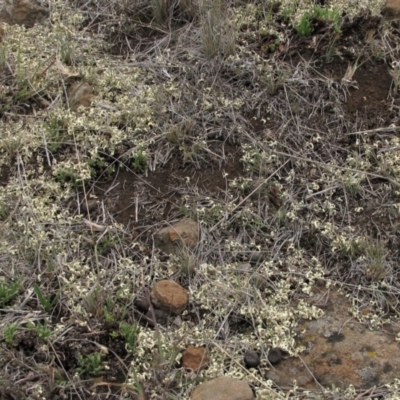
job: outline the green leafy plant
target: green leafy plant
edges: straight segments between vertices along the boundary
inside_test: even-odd
[[[113,310],[115,306],[114,303],[113,299],[111,297],[107,297],[107,298],[105,301],[106,304],[104,305],[103,310],[103,314],[106,321],[110,323],[115,321],[115,317],[113,313]]]
[[[312,15],[314,19],[330,22],[333,24],[334,29],[336,33],[340,33],[341,29],[340,20],[340,15],[337,9],[328,7],[323,7],[319,5],[315,5],[312,11]]]
[[[146,152],[141,149],[133,156],[132,163],[133,163],[133,167],[136,171],[140,171],[141,172],[145,170],[147,166],[147,162],[148,158]]]
[[[4,282],[0,282],[0,306],[5,306],[11,302],[17,295],[19,292],[21,288],[21,282],[19,281],[15,282],[9,281],[2,281]]]
[[[37,296],[38,300],[40,304],[46,312],[50,313],[53,309],[58,299],[58,295],[57,295],[52,299],[49,297],[44,296],[39,286],[35,283],[34,286],[34,290]]]
[[[294,3],[292,5],[284,7],[282,11],[282,15],[284,19],[286,22],[289,21],[292,16],[296,10],[298,4]]]
[[[132,325],[128,324],[124,322],[120,322],[120,331],[126,342],[126,346],[129,351],[134,352],[135,352],[137,344],[137,337],[140,330],[140,326],[136,322]]]
[[[82,375],[86,374],[91,375],[99,375],[103,372],[102,357],[102,352],[95,352],[85,357],[78,353],[78,361],[79,365],[77,368],[78,373]]]
[[[106,254],[107,253],[117,244],[118,244],[118,238],[115,234],[110,231],[103,235],[102,237],[96,245],[98,249],[102,254]]]
[[[43,322],[45,323],[37,322],[36,326],[35,323],[31,322],[30,321],[27,325],[28,328],[32,330],[36,331],[39,338],[40,339],[44,341],[52,334],[52,330],[48,327],[47,323]]]
[[[299,22],[295,25],[294,24],[294,28],[298,34],[299,33],[302,36],[310,36],[313,31],[312,21],[312,17],[311,13],[307,10],[302,16]]]
[[[100,157],[88,157],[87,161],[90,167],[92,176],[95,176],[99,174],[99,172],[103,175],[109,175],[114,173],[115,171],[115,166],[113,165],[109,165],[109,163]]]
[[[294,25],[294,29],[302,36],[307,36],[311,35],[314,29],[313,25],[315,21],[323,21],[327,22],[332,23],[334,29],[336,33],[341,33],[340,15],[337,9],[334,8],[324,7],[315,4],[311,11],[306,11],[301,17],[299,22]]]
[[[14,323],[13,323],[5,326],[5,327],[3,330],[3,336],[7,344],[9,344],[13,343],[15,337],[18,330],[18,325]]]
[[[46,138],[47,146],[50,151],[56,151],[61,148],[62,144],[66,141],[67,133],[67,122],[66,118],[61,117],[57,116],[51,116],[45,126],[45,128],[47,133]]]
[[[55,177],[60,181],[67,182],[71,183],[73,187],[77,188],[81,188],[82,187],[84,182],[83,181],[79,176],[79,175],[70,170],[65,169],[61,169],[56,172]]]

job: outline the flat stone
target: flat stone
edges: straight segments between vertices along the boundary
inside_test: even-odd
[[[78,82],[73,84],[69,91],[68,98],[69,106],[73,111],[77,111],[79,107],[89,108],[91,105],[94,96],[92,87],[87,83],[83,82]]]
[[[222,376],[203,383],[196,387],[191,396],[191,400],[251,400],[255,399],[254,395],[250,387],[247,383],[238,379]]]
[[[188,292],[181,286],[177,283],[173,281],[169,280],[162,280],[157,283],[153,288],[151,295],[151,299],[156,308],[159,308],[167,313],[171,313],[177,315],[183,312],[186,308],[188,304]]]
[[[182,354],[182,365],[183,367],[191,370],[196,371],[203,369],[207,367],[209,363],[209,358],[205,347],[197,347],[188,345]]]
[[[398,376],[400,369],[400,349],[396,339],[399,329],[387,324],[382,330],[372,330],[352,317],[349,312],[351,305],[344,295],[335,290],[317,287],[316,294],[308,299],[310,303],[323,309],[325,315],[318,319],[310,321],[306,320],[300,321],[297,331],[297,345],[307,349],[300,354],[301,359],[295,357],[285,358],[268,371],[267,377],[280,386],[292,386],[294,379],[302,387],[309,390],[319,390],[316,380],[323,386],[345,388],[352,384],[356,389],[367,389],[373,386],[380,386],[394,381]],[[276,354],[271,358],[273,348],[267,356],[271,363],[277,359]]]
[[[4,5],[0,11],[0,22],[6,23],[10,25],[15,25],[15,24],[31,28],[37,23],[41,22],[46,19],[49,15],[49,11],[45,8],[39,5],[31,0],[5,0]]]
[[[183,248],[193,249],[197,245],[199,238],[199,227],[197,222],[189,219],[185,219],[161,229],[154,234],[154,242],[156,247],[168,254],[176,254]]]

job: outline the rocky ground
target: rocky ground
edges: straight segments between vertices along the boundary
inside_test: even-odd
[[[0,5],[0,399],[274,399],[397,399],[400,395],[399,255],[400,163],[400,1],[234,0],[230,1],[164,0],[142,1],[84,0],[3,0]]]

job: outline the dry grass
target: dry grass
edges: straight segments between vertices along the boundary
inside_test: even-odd
[[[363,120],[346,119],[343,104],[350,94],[355,63],[339,81],[325,75],[319,67],[303,58],[259,57],[256,38],[270,11],[265,2],[199,2],[192,0],[49,2],[53,22],[26,31],[16,26],[6,28],[7,40],[0,47],[1,104],[0,165],[10,178],[0,193],[1,339],[1,367],[0,397],[13,391],[15,398],[89,398],[133,398],[185,399],[199,382],[223,374],[244,378],[255,388],[260,399],[301,398],[347,399],[351,389],[312,394],[296,388],[283,390],[264,378],[269,365],[261,365],[261,376],[244,369],[239,361],[248,348],[256,348],[263,354],[276,345],[295,355],[299,352],[292,333],[300,317],[319,318],[318,308],[289,306],[312,291],[316,278],[339,286],[353,297],[355,315],[362,319],[358,306],[371,301],[376,327],[388,320],[397,321],[399,289],[397,224],[372,229],[360,211],[383,212],[387,221],[395,221],[398,210],[399,143],[392,128],[378,125],[372,131]],[[178,156],[186,168],[221,167],[234,155],[244,168],[239,177],[226,175],[225,187],[218,193],[199,187],[191,176],[174,189],[181,202],[147,195],[154,189],[147,177]],[[190,289],[190,308],[180,319],[151,329],[137,324],[138,318],[149,320],[134,307],[134,299],[157,280],[172,277]],[[188,216],[201,222],[201,240],[194,251],[167,258],[152,246],[151,234],[165,223],[161,215],[169,208],[168,222]],[[77,208],[87,206],[98,186],[111,177],[117,186],[117,173],[127,169],[135,175],[135,199],[127,206],[135,210],[130,224],[122,225],[109,209],[122,199],[104,195],[96,214],[84,215]],[[194,374],[179,368],[179,353],[188,343],[208,346],[213,361],[207,370]],[[96,96],[91,107],[75,113],[69,109],[67,92],[76,80],[90,83]],[[388,31],[380,33],[385,62],[398,60],[398,38]],[[355,393],[359,400],[395,395],[399,389],[394,384]],[[118,382],[98,376],[111,369],[121,371]],[[288,29],[278,34],[286,45],[295,39]],[[393,93],[398,91],[398,66],[393,64]],[[355,146],[342,145],[343,138],[356,137]],[[373,56],[373,47],[363,49],[365,58]],[[271,22],[272,32],[279,27]]]

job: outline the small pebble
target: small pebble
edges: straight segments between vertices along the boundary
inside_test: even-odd
[[[246,367],[249,368],[257,368],[260,364],[260,357],[257,352],[256,352],[252,350],[247,350],[244,356],[244,362]]]
[[[180,316],[178,316],[173,320],[173,324],[178,327],[181,327],[182,324],[182,320]]]
[[[268,356],[268,360],[271,364],[275,364],[279,363],[282,359],[283,358],[281,350],[278,348],[273,348],[269,351]]]
[[[136,298],[134,302],[134,304],[139,311],[146,312],[148,311],[150,305],[148,300],[147,300],[145,296],[139,295],[140,296]]]

